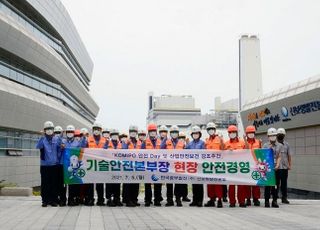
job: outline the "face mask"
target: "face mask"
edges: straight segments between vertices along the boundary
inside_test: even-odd
[[[169,135],[174,139],[178,138],[179,134],[180,133],[174,132],[173,132]]]
[[[153,138],[156,137],[157,133],[156,131],[151,131],[150,133],[149,131],[149,136]]]
[[[93,133],[96,137],[97,136],[101,135],[101,131],[99,130],[94,130]]]
[[[62,137],[62,133],[56,133],[55,136],[58,137]]]
[[[161,131],[160,136],[163,138],[167,137],[167,133],[166,132],[162,132]]]
[[[138,135],[137,134],[136,132],[129,132],[130,137],[134,138]]]
[[[66,136],[71,139],[72,138],[74,137],[74,133],[67,133]]]
[[[192,138],[195,140],[199,139],[200,138],[200,134],[198,133],[194,133],[196,134],[192,134]]]
[[[109,133],[103,133],[103,137],[105,138],[109,138],[110,137]]]
[[[269,136],[269,140],[272,142],[276,141],[276,138],[278,137],[274,136]]]
[[[229,133],[229,138],[231,139],[235,139],[237,137],[237,133],[236,133],[232,132],[234,133]]]
[[[185,142],[185,138],[179,138],[179,141],[184,142]]]
[[[280,141],[280,142],[284,140],[284,135],[283,134],[279,134],[277,137],[278,141]]]
[[[82,139],[79,137],[75,137],[76,142],[77,141],[80,141]]]
[[[207,131],[210,136],[214,135],[215,134],[215,130],[214,129],[210,129]]]
[[[45,129],[45,134],[49,136],[53,135],[53,130],[51,129],[47,129],[46,131]]]
[[[145,141],[146,140],[146,136],[145,135],[141,135],[138,137],[140,141]]]
[[[118,135],[111,135],[111,139],[115,141],[118,140]]]
[[[255,134],[253,133],[248,133],[247,136],[249,139],[253,139],[255,136]]]
[[[123,137],[125,138],[121,138],[121,142],[126,142],[127,140],[127,138]]]

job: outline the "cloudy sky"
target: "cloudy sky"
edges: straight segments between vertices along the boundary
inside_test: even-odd
[[[91,89],[91,93],[100,106],[98,120],[106,126],[126,130],[130,124],[136,124],[144,129],[147,112],[147,96],[149,91],[154,91],[155,95],[168,94],[189,94],[195,97],[197,107],[201,108],[203,113],[214,107],[214,96],[221,96],[224,101],[238,96],[238,40],[241,34],[258,34],[260,39],[262,64],[263,88],[265,93],[286,85],[315,75],[320,73],[320,0],[247,0],[92,0],[62,0],[73,20],[95,64]]]

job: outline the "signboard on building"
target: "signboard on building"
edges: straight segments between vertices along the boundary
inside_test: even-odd
[[[303,127],[320,124],[320,88],[319,88],[296,95],[278,100],[267,104],[243,111],[240,113],[243,124],[245,128],[248,125],[254,125],[256,128],[258,133],[266,132],[268,128],[273,127],[277,128],[282,127],[286,129]]]

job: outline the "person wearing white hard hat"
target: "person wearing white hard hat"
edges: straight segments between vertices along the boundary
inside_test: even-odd
[[[98,123],[94,123],[92,127],[92,133],[93,135],[88,137],[87,143],[86,146],[88,148],[103,148],[106,142],[106,140],[102,135],[102,125]],[[85,205],[88,206],[93,206],[94,204],[94,185],[92,184],[87,184],[86,187],[87,187],[85,197]],[[96,189],[98,197],[96,205],[100,206],[104,206],[104,186],[101,182],[96,184]]]
[[[168,130],[167,126],[163,125],[161,125],[158,131],[159,131],[160,139],[162,141],[165,139],[167,139],[168,131]]]
[[[75,127],[72,125],[68,125],[66,128],[65,133],[66,131],[66,138],[62,140],[65,147],[66,148],[79,148],[83,147],[80,142],[75,139]],[[80,193],[80,185],[76,184],[72,184],[68,186],[68,206],[74,206],[79,205]]]
[[[109,183],[111,184],[106,184],[106,191],[107,205],[112,207],[119,206],[123,206],[123,204],[120,199],[120,195],[121,185],[120,183]],[[116,129],[111,129],[110,131],[110,135],[111,139],[105,143],[104,149],[121,149],[123,148],[123,144],[121,142],[119,138],[119,131]]]
[[[291,168],[292,164],[290,147],[289,146],[288,142],[284,140],[286,133],[286,132],[284,128],[278,128],[277,133],[277,139],[278,143],[282,145],[281,148],[280,155],[281,153],[280,159],[281,157],[279,168],[276,172],[277,190],[277,197],[279,192],[279,188],[280,188],[282,196],[282,203],[286,204],[290,203],[287,198],[287,188],[288,172]]]
[[[58,184],[57,175],[59,172],[59,167],[58,165],[61,158],[62,141],[60,137],[54,136],[54,124],[50,121],[46,121],[44,124],[44,136],[41,137],[37,143],[36,148],[40,150],[40,167],[41,183],[41,187],[42,207],[46,207],[49,205],[56,207],[58,204]]]
[[[139,188],[139,183],[135,183],[127,184],[123,183],[123,202],[124,204],[125,202],[127,207],[132,207],[141,206],[138,202]],[[140,149],[141,147],[141,141],[139,141],[138,136],[139,130],[138,132],[138,127],[134,125],[130,125],[129,128],[129,138],[127,141],[126,145],[123,145],[123,148],[130,149]]]
[[[186,149],[205,149],[205,142],[201,140],[201,136],[202,136],[201,130],[199,126],[193,126],[191,129],[191,136],[193,140],[187,144]],[[193,206],[202,207],[203,205],[204,189],[203,184],[192,184],[193,201],[188,205]]]
[[[63,136],[63,128],[60,126],[55,126],[54,130],[54,134],[62,138]]]
[[[111,139],[110,138],[110,129],[108,128],[104,128],[102,131],[102,136],[107,140]]]
[[[209,136],[206,140],[206,149],[217,150],[223,150],[224,148],[224,142],[222,138],[217,135],[216,130],[216,124],[212,122],[209,122],[206,127],[207,132]],[[210,199],[205,205],[205,207],[214,207],[215,205],[215,201],[216,197],[218,199],[217,204],[218,209],[223,207],[222,199],[223,197],[223,186],[218,184],[208,184],[207,186],[207,190],[208,196]]]
[[[170,133],[170,138],[168,139],[164,139],[161,144],[160,147],[162,149],[184,149],[184,142],[180,141],[179,140],[179,130],[178,126],[174,125],[170,127],[169,135]],[[176,198],[176,203],[178,207],[182,207],[182,203],[181,200],[183,193],[182,195],[182,190],[180,184],[176,184],[173,190],[173,185],[172,183],[168,183],[166,184],[167,192],[167,202],[165,206],[167,207],[172,206],[174,206],[173,195],[174,193]]]
[[[281,146],[277,141],[277,130],[274,128],[272,127],[267,130],[268,142],[264,144],[262,148],[271,148],[273,151],[274,157],[275,169],[276,171],[279,167],[279,159],[280,161],[279,154]],[[274,208],[279,208],[279,206],[277,203],[277,198],[276,187],[274,186],[265,186],[264,194],[265,198],[265,206],[266,208],[270,208],[270,205],[269,201],[271,192],[273,200],[271,206]]]

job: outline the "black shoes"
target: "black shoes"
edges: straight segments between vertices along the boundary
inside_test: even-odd
[[[251,206],[251,199],[247,199],[246,202],[246,206]]]
[[[253,202],[254,206],[260,206],[260,201],[258,199],[254,199]]]
[[[215,203],[214,199],[210,199],[204,206],[207,207],[215,207]]]
[[[231,208],[235,208],[237,206],[234,204],[230,204],[229,207]]]
[[[94,206],[94,199],[85,199],[84,205],[87,206]]]
[[[270,208],[270,204],[268,200],[266,200],[265,203],[265,208]]]
[[[245,203],[241,203],[240,205],[239,203],[239,207],[244,208],[246,208],[247,207]]]
[[[145,203],[145,207],[150,207],[151,203],[151,202],[146,201]]]
[[[154,206],[160,207],[161,205],[160,201],[154,201]]]
[[[288,198],[282,198],[282,203],[285,204],[290,204],[290,202],[286,199]]]
[[[183,197],[182,200],[182,201],[186,202],[190,202],[191,200],[186,196],[187,197]]]
[[[228,202],[228,201],[227,197],[223,197],[223,202]]]
[[[279,204],[278,206],[277,201],[272,201],[272,205],[270,205],[274,208],[279,208]]]
[[[51,202],[50,205],[53,207],[57,207],[59,205],[55,202]]]
[[[177,202],[176,203],[177,207],[182,207],[183,206],[181,200],[179,199],[175,201]]]
[[[135,203],[132,201],[127,201],[126,203],[126,207],[136,207]]]
[[[42,205],[42,207],[47,207],[49,205],[47,203],[43,202]]]
[[[173,200],[168,200],[166,204],[164,205],[167,207],[174,206],[174,204]]]
[[[96,204],[98,206],[105,206],[104,200],[103,202],[102,200],[100,201],[98,200]]]
[[[190,207],[194,207],[197,206],[197,203],[193,201],[189,204]]]
[[[222,208],[223,206],[222,200],[220,198],[217,203],[217,208]]]

